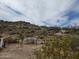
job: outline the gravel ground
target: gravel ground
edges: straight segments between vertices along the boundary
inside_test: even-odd
[[[12,44],[10,45],[6,48],[1,51],[0,54],[0,59],[36,59],[33,53],[35,49],[39,48],[41,46],[39,45],[23,45],[23,48],[18,47],[18,44]]]

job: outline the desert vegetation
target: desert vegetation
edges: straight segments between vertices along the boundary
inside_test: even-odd
[[[22,53],[20,56],[24,56],[22,55],[24,53],[25,53],[25,56],[27,56],[27,52],[26,51],[33,50],[32,53],[30,52],[31,55],[33,52],[34,57],[35,57],[34,59],[75,59],[79,59],[79,27],[56,27],[58,26],[53,27],[39,26],[32,24],[28,23],[30,22],[19,21],[15,22],[11,22],[0,20],[0,36],[1,40],[3,37],[5,44],[6,45],[2,45],[6,47],[5,49],[4,47],[2,48],[6,50],[6,48],[10,45],[11,48],[7,50],[13,49],[15,48],[18,52],[19,51],[17,47],[16,49],[14,45],[18,45],[19,43],[20,47],[21,48],[25,51],[23,52],[21,51]],[[28,48],[25,46],[29,44],[23,44],[25,43],[23,42],[26,42],[27,40],[27,43],[30,42],[31,45],[35,45],[34,48],[31,49],[31,47],[34,47],[32,46]],[[38,49],[37,46],[38,46],[41,45]],[[15,53],[18,54],[17,52]],[[18,58],[13,58],[16,59]],[[12,45],[13,43],[13,47]],[[12,50],[14,51],[16,50]],[[30,57],[32,58],[32,59],[34,58]]]
[[[45,40],[45,44],[39,49],[38,48],[35,52],[35,56],[36,54],[37,59],[79,59],[79,44],[77,42],[79,42],[79,41],[76,42],[77,39],[78,41],[78,38],[73,38],[72,36],[66,35],[64,36],[52,36],[48,38]]]

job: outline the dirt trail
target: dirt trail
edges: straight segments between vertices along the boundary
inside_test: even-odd
[[[41,45],[24,45],[24,47],[22,48],[18,48],[18,44],[12,44],[10,45],[6,48],[1,51],[0,54],[0,59],[35,59],[34,54],[33,55],[34,49],[41,47],[39,46]]]

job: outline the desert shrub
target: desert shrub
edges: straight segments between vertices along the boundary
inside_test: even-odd
[[[79,51],[77,50],[78,51],[73,51],[73,47],[72,49],[71,47],[74,42],[73,43],[73,38],[70,36],[65,35],[63,36],[53,36],[47,39],[45,44],[39,49],[35,51],[36,58],[39,59],[78,59],[79,57]],[[76,50],[76,47],[75,48]]]

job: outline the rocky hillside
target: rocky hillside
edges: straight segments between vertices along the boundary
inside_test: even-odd
[[[30,36],[43,35],[51,35],[51,33],[53,30],[53,28],[49,28],[48,30],[48,27],[43,26],[39,26],[32,24],[31,24],[28,22],[19,21],[15,22],[11,22],[0,20],[0,34],[10,34],[11,35],[19,33],[24,34],[24,36]]]
[[[4,34],[8,34],[12,35],[20,33],[22,35],[27,37],[31,36],[29,37],[42,35],[46,36],[50,36],[57,32],[60,32],[61,28],[59,27],[49,27],[43,26],[39,26],[32,24],[31,24],[28,22],[21,21],[13,22],[6,21],[0,20],[0,35]],[[73,28],[62,28],[62,29],[70,32],[74,32],[77,31],[78,33],[77,29]]]

